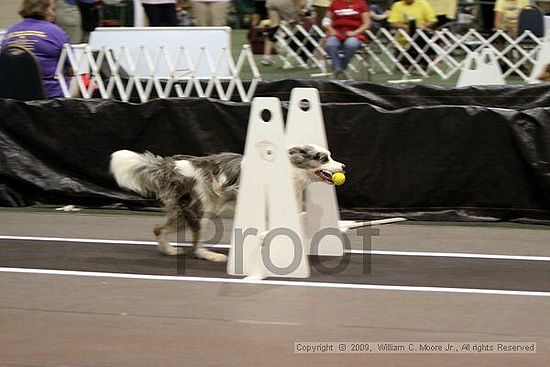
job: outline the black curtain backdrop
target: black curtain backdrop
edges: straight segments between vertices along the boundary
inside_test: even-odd
[[[507,86],[451,89],[424,86],[392,87],[369,84],[290,80],[260,84],[255,96],[276,96],[287,102],[292,87],[314,87],[319,89],[330,148],[335,158],[347,164],[347,183],[336,189],[343,218],[366,219],[400,216],[421,220],[503,220],[550,224],[550,106],[550,85],[517,87]],[[23,206],[37,204],[74,204],[89,207],[128,207],[134,209],[159,207],[159,203],[118,188],[108,171],[109,157],[114,150],[128,149],[140,152],[147,150],[160,155],[184,154],[201,155],[226,151],[243,153],[250,103],[227,102],[211,99],[188,98],[156,100],[141,104],[104,100],[63,99],[32,102],[0,100],[0,206]]]

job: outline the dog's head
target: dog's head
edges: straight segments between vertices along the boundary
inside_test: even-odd
[[[288,149],[289,158],[294,167],[299,168],[301,178],[310,182],[323,182],[329,184],[333,184],[332,177],[333,173],[338,172],[344,172],[345,165],[332,159],[330,151],[322,147],[311,144],[310,145],[298,146],[292,147]]]

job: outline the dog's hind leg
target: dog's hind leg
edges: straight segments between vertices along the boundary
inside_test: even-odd
[[[177,191],[168,191],[167,195],[161,199],[165,205],[166,211],[166,220],[164,224],[158,225],[153,229],[158,243],[158,248],[161,253],[172,256],[184,254],[184,249],[172,246],[169,242],[169,235],[185,230],[185,225],[188,224],[193,232],[200,229],[200,220],[203,214],[199,200],[192,200],[192,196],[188,194],[179,195]]]
[[[178,232],[180,223],[177,216],[169,216],[164,224],[158,225],[154,228],[154,233],[156,237],[158,244],[158,250],[164,254],[173,256],[183,254],[183,249],[172,246],[169,242],[168,236],[174,233]]]
[[[204,214],[208,215],[204,210],[199,201],[193,200],[180,207],[176,210],[178,222],[177,231],[184,230],[184,224],[188,226],[191,231],[193,248],[192,249],[192,253],[196,258],[216,262],[224,262],[228,259],[226,255],[211,251],[203,247],[201,241],[201,231],[205,221]],[[168,246],[174,248],[167,242],[165,242]]]

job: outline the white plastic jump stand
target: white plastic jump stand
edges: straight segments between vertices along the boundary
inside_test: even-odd
[[[300,217],[303,231],[303,242],[306,246],[306,253],[309,255],[313,254],[323,256],[344,256],[344,242],[340,239],[335,239],[334,235],[338,233],[346,235],[348,231],[362,227],[394,223],[407,220],[401,217],[359,222],[353,221],[341,221],[340,218],[335,187],[322,183],[313,183],[305,190],[301,207]],[[286,141],[288,147],[299,145],[315,144],[328,149],[328,145],[324,121],[321,108],[318,89],[313,88],[294,88],[291,92],[286,128]],[[315,235],[326,229],[335,229],[330,236],[322,236],[319,241],[312,241]],[[311,244],[318,242],[319,247],[312,251]]]
[[[506,82],[503,76],[502,71],[496,59],[494,52],[490,49],[484,49],[480,52],[474,51],[468,55],[462,65],[462,69],[457,82],[457,87],[461,87],[479,85],[505,85]]]
[[[330,228],[339,229],[339,212],[335,187],[319,182],[310,184],[303,194],[302,213],[300,214],[307,254],[326,256],[343,256],[344,247],[341,239],[335,239],[333,235],[321,237],[319,241],[315,241],[319,246],[312,251],[311,246],[314,235],[320,234],[320,230]],[[295,88],[291,90],[286,128],[286,143],[288,147],[311,144],[315,144],[328,149],[327,139],[318,90],[314,88]]]
[[[252,103],[241,173],[232,235],[227,267],[228,275],[246,275],[250,279],[262,279],[266,277],[284,277],[305,278],[310,276],[310,268],[306,255],[298,212],[298,205],[285,140],[281,104],[277,98],[266,97],[253,99]]]
[[[529,83],[539,83],[541,82],[538,78],[543,72],[550,63],[550,34],[545,37],[544,42],[541,47],[538,53],[537,60],[534,66],[533,66],[531,74],[529,79]]]
[[[291,93],[286,132],[285,136],[280,101],[276,98],[253,98],[243,160],[241,168],[240,187],[237,198],[233,230],[226,272],[231,275],[246,276],[250,281],[270,277],[281,277],[304,278],[309,277],[310,271],[307,255],[342,256],[344,252],[344,242],[341,237],[350,230],[368,226],[399,222],[406,218],[390,218],[365,222],[340,221],[335,188],[323,183],[311,184],[298,199],[295,191],[287,149],[292,146],[311,144],[327,147],[327,140],[318,91],[312,88],[294,88]],[[311,248],[312,242],[316,243],[316,249]]]

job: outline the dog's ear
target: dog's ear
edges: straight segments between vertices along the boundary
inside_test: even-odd
[[[305,168],[307,166],[308,160],[308,153],[303,147],[299,146],[295,146],[288,149],[288,152],[289,158],[292,164],[296,166],[301,168]]]
[[[297,146],[295,146],[290,148],[289,147],[288,152],[289,156],[300,154],[301,155],[305,155],[306,153],[306,152],[303,147]]]

